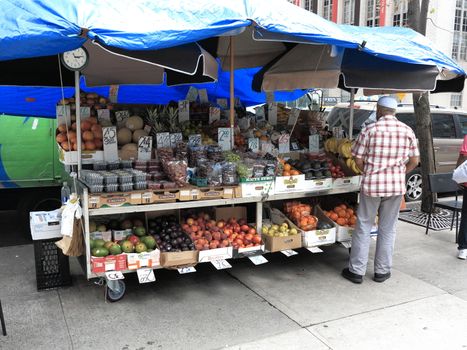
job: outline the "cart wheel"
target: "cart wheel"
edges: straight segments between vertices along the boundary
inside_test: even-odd
[[[108,301],[112,302],[116,302],[122,299],[124,296],[126,289],[125,282],[121,280],[116,280],[118,281],[108,281],[108,283],[105,288],[106,298]],[[112,283],[111,287],[109,284]]]

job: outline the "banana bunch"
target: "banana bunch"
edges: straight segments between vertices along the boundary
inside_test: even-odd
[[[347,167],[352,170],[352,171],[358,175],[362,174],[362,172],[358,167],[354,159],[352,158],[347,158],[345,162],[346,162]]]
[[[324,143],[324,148],[326,152],[337,153],[338,151],[338,145],[339,147],[338,141],[336,138],[332,137],[333,138],[328,138]]]
[[[339,144],[338,148],[338,152],[342,157],[347,158],[352,158],[352,154],[351,150],[352,146],[352,141],[348,139],[342,139],[342,140]]]

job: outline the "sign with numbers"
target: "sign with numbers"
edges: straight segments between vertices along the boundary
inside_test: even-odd
[[[318,134],[314,134],[309,136],[309,151],[312,153],[319,153],[320,147],[320,138]]]
[[[101,109],[97,110],[97,117],[100,124],[102,121],[111,122],[110,114],[110,110],[108,109]]]
[[[254,256],[248,257],[250,260],[254,265],[258,265],[263,264],[268,262],[268,260],[262,255],[256,255],[258,256]]]
[[[104,160],[109,161],[115,161],[119,159],[118,156],[117,132],[117,128],[114,126],[110,127],[105,127],[101,130],[103,130],[103,144],[104,156]]]
[[[278,143],[279,153],[289,153],[290,151],[290,135],[288,134],[282,134],[279,138]]]
[[[80,109],[80,119],[83,120],[89,118],[91,115],[91,108],[88,106],[81,106]]]
[[[187,91],[186,100],[187,100],[191,102],[197,101],[196,100],[198,96],[198,91],[195,87],[191,86],[190,87],[188,93]]]
[[[179,273],[179,274],[183,274],[192,273],[196,272],[196,269],[193,267],[183,267],[185,268],[181,268],[177,269]]]
[[[210,107],[209,110],[209,122],[210,124],[216,121],[220,120],[220,108],[216,107]]]
[[[218,128],[218,143],[224,152],[225,151],[231,150],[231,128]]]
[[[138,141],[138,159],[141,160],[149,160],[151,159],[152,149],[152,137],[150,136],[142,136]]]
[[[299,117],[300,113],[300,109],[296,108],[293,108],[290,113],[289,116],[288,121],[288,125],[292,125],[291,126],[295,125]]]
[[[180,123],[185,122],[183,121],[188,121],[190,120],[189,115],[189,101],[187,100],[180,100],[178,103],[178,119]]]
[[[126,121],[130,116],[130,112],[128,110],[125,110],[121,111],[116,111],[115,114],[117,125],[119,128],[124,126]]]
[[[260,147],[259,146],[259,138],[249,138],[248,141],[248,148],[254,152],[259,152]]]
[[[292,250],[284,250],[282,251],[281,252],[281,253],[288,257],[299,254],[296,251]]]
[[[192,135],[189,135],[189,138],[188,145],[193,147],[196,146],[200,146],[202,141],[202,139],[201,134],[196,134]]]
[[[268,120],[269,124],[273,125],[277,125],[277,103],[275,102],[271,102],[273,103],[268,104]]]
[[[157,133],[156,136],[156,145],[158,149],[161,148],[170,148],[171,146],[170,133],[166,132],[162,132],[164,133]]]
[[[209,102],[208,97],[207,90],[205,89],[200,89],[198,93],[199,93],[199,97],[201,105]]]
[[[124,276],[121,271],[107,271],[106,273],[105,271],[106,279],[109,280],[119,280],[124,279]]]
[[[56,108],[56,117],[59,124],[63,123],[68,125],[69,127],[71,124],[71,110],[70,105],[57,105]]]
[[[218,98],[216,101],[219,106],[223,109],[224,109],[224,110],[228,108],[228,104],[227,99],[222,98]]]
[[[183,141],[183,137],[182,133],[171,133],[170,136],[170,147],[175,148],[178,143]]]
[[[227,269],[232,267],[232,265],[230,263],[223,259],[219,259],[221,260],[215,260],[211,261],[211,264],[218,270]]]
[[[156,280],[153,269],[149,268],[141,268],[137,270],[137,274],[139,282],[140,283],[146,283],[155,282]]]
[[[256,114],[256,121],[258,122],[264,120],[265,120],[265,113],[264,106],[260,106],[255,108]]]

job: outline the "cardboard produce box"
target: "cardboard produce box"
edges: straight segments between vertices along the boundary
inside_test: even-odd
[[[161,253],[159,249],[156,249],[150,252],[136,253],[130,253],[126,254],[127,258],[128,270],[135,270],[143,267],[147,267],[154,268],[160,266],[160,261]]]
[[[239,219],[247,219],[247,208],[242,206],[237,206],[233,207],[229,206],[224,206],[226,207],[219,207],[215,208],[215,219],[216,221],[223,220],[227,221],[228,220],[233,217],[234,217],[238,220]]]
[[[118,255],[110,255],[106,257],[97,257],[91,256],[91,264],[92,272],[97,273],[103,273],[107,271],[120,271],[127,270],[127,254],[120,254]]]
[[[333,227],[329,229],[318,229],[310,231],[303,231],[303,245],[306,247],[312,247],[316,246],[334,244],[336,241],[336,233],[337,229],[335,223],[327,217],[319,206],[315,206],[314,211],[314,215],[318,218],[318,222],[325,222]]]
[[[261,255],[265,253],[265,244],[261,244],[261,245],[245,248],[243,248],[233,249],[233,258],[241,258],[254,256],[259,255]],[[263,235],[262,238],[264,237]]]
[[[224,248],[220,248],[205,250],[199,251],[198,261],[201,262],[209,262],[219,260],[231,259],[233,256],[233,247],[226,247]]]
[[[265,244],[265,250],[272,252],[276,252],[284,250],[296,249],[302,247],[302,236],[300,232],[297,227],[298,234],[281,237],[274,237],[267,235],[262,234],[262,238]],[[290,228],[292,227],[296,227],[280,210],[276,209],[270,209],[269,213],[272,223],[279,225],[285,222],[287,222]]]
[[[110,207],[116,207],[132,205],[137,205],[142,204],[142,191],[131,191],[133,192],[111,193],[103,193],[95,194],[89,193],[88,198],[88,205],[89,209],[94,209]]]
[[[333,189],[343,189],[352,188],[360,186],[361,180],[362,177],[357,175],[358,176],[352,176],[341,178],[339,178],[333,179],[332,186]]]
[[[180,194],[180,190],[176,189],[163,189],[159,190],[151,190],[153,191],[148,190],[144,191],[141,195],[141,204],[148,204],[159,203],[174,202],[178,200]]]
[[[332,188],[333,181],[332,178],[322,178],[324,179],[319,179],[305,180],[304,185],[305,189],[303,190],[311,192],[316,191],[321,191],[328,190]]]
[[[274,193],[285,193],[301,191],[305,191],[305,177],[304,173],[299,175],[287,176],[277,176],[275,179],[275,184]]]
[[[198,251],[194,250],[194,251],[170,252],[162,252],[160,255],[160,265],[163,267],[171,267],[191,265],[195,265],[198,261]]]
[[[57,144],[58,148],[58,156],[59,160],[62,164],[69,165],[76,165],[78,158],[78,151],[64,151],[61,146]],[[82,164],[93,164],[94,162],[103,161],[104,159],[104,151],[95,151],[83,150],[81,156]]]
[[[261,197],[274,194],[274,185],[275,185],[273,177],[261,177],[263,178],[246,179],[242,179],[241,178],[237,197],[242,198],[257,197]]]

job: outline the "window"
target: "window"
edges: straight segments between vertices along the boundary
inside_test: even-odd
[[[343,24],[348,24],[353,25],[355,17],[354,13],[355,9],[355,0],[344,0],[343,9]]]
[[[462,137],[467,134],[467,115],[458,115],[458,118],[461,130],[462,136],[460,137]]]
[[[366,15],[367,19],[366,24],[370,27],[375,27],[379,26],[380,6],[380,0],[368,0],[367,3],[367,11]]]
[[[454,21],[454,30],[452,48],[452,56],[454,59],[467,60],[467,0],[461,1],[456,1],[456,5]]]
[[[328,20],[332,20],[332,0],[324,0],[323,11],[323,17]]]
[[[456,132],[453,117],[453,115],[449,114],[432,114],[432,122],[433,138],[456,138]]]
[[[396,116],[398,120],[409,126],[414,132],[416,135],[416,118],[414,113],[398,113]]]
[[[309,11],[313,12],[313,0],[304,0],[304,8]]]
[[[394,4],[393,27],[394,26],[400,26],[404,27],[407,26],[407,21],[408,1],[406,0],[396,0]]]
[[[451,95],[451,99],[450,103],[451,107],[462,107],[462,93],[452,93]]]

